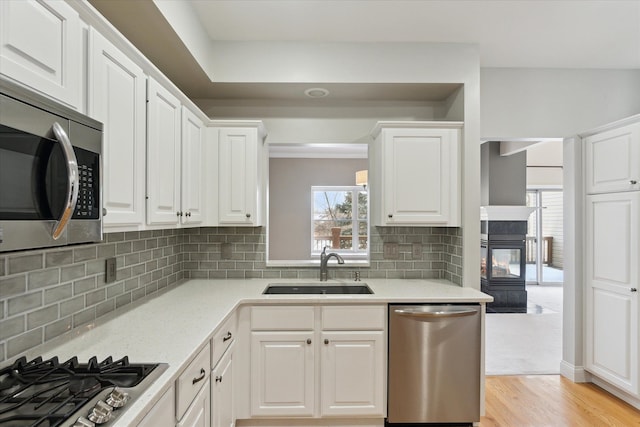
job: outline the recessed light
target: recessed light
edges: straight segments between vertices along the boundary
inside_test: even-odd
[[[325,97],[329,95],[329,91],[327,89],[323,88],[310,88],[306,90],[305,89],[304,94],[307,96],[311,98],[321,98]]]

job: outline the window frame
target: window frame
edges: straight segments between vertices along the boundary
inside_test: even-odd
[[[333,249],[327,248],[332,252],[336,252],[346,259],[357,260],[368,260],[370,249],[370,193],[366,187],[356,185],[346,186],[311,186],[310,195],[311,200],[310,219],[310,229],[311,239],[310,255],[311,259],[319,259],[322,249],[318,250],[314,249],[315,235],[315,219],[314,215],[315,209],[315,196],[316,192],[326,192],[331,191],[336,192],[340,191],[352,193],[352,202],[354,205],[352,208],[352,216],[350,220],[352,223],[352,249]],[[366,229],[367,247],[363,250],[354,250],[353,240],[359,241],[360,236],[360,223],[366,223]],[[366,210],[367,214],[365,219],[358,218],[358,194],[363,191],[367,194]]]

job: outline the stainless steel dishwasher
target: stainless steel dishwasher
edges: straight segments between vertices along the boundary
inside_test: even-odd
[[[481,307],[477,305],[389,305],[388,424],[399,423],[472,423],[480,420],[480,362],[481,340]]]

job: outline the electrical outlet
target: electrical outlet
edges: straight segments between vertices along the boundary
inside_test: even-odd
[[[420,259],[422,258],[423,248],[421,243],[413,243],[412,246],[412,259],[417,260],[415,259]]]
[[[116,258],[114,257],[112,258],[107,258],[105,264],[105,283],[110,283],[115,281],[116,280],[117,270],[117,265]]]
[[[221,243],[221,259],[228,260],[228,259],[232,259],[232,244],[227,242],[228,243]]]
[[[383,258],[386,259],[398,259],[399,257],[399,252],[398,243],[397,243],[388,242],[383,244]]]

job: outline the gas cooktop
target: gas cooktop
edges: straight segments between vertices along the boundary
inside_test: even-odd
[[[146,388],[161,375],[168,365],[160,363],[138,364],[130,363],[127,357],[115,361],[110,357],[100,362],[94,356],[86,363],[80,363],[76,357],[60,363],[57,356],[44,361],[41,357],[28,361],[22,357],[0,371],[0,426],[66,427],[70,426],[87,427],[112,425],[126,409],[142,392]]]

